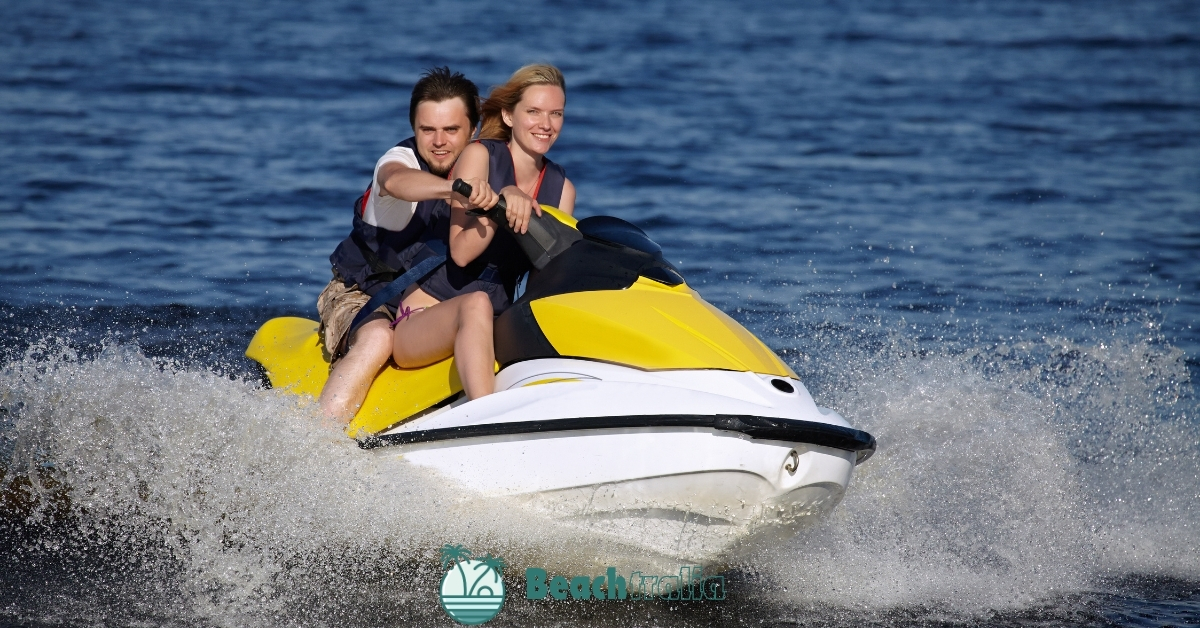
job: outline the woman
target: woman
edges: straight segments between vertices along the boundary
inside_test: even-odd
[[[444,266],[405,296],[394,324],[392,360],[403,369],[428,365],[453,354],[467,398],[474,399],[494,392],[494,348],[492,336],[492,319],[512,303],[517,277],[530,269],[529,262],[511,235],[490,219],[466,215],[468,207],[455,196],[448,226],[449,258]],[[554,206],[569,214],[573,212],[576,191],[561,167],[544,157],[561,132],[565,102],[565,82],[559,69],[546,65],[530,65],[517,70],[506,84],[494,89],[482,106],[480,141],[465,148],[451,177],[485,182],[506,199],[508,223],[517,234],[526,232],[531,212],[541,213],[538,203]]]
[[[510,211],[510,224],[516,232],[525,233],[531,211],[541,213],[538,203],[553,206],[572,215],[575,201],[575,190],[562,168],[545,157],[561,132],[565,103],[565,81],[558,69],[548,65],[531,65],[519,69],[505,85],[495,88],[482,106],[480,141],[467,147],[456,164],[455,175],[464,179],[479,178],[488,181],[492,188],[504,196],[509,208],[524,219],[514,224]],[[482,252],[495,238],[496,226],[486,219],[468,216],[462,204],[454,204],[450,234],[452,247],[457,243],[456,258],[469,259]]]

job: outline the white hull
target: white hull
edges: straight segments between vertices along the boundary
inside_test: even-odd
[[[851,478],[857,454],[823,445],[756,438],[719,428],[668,426],[559,431],[481,436],[379,447],[370,451],[383,459],[397,459],[438,472],[482,496],[509,496],[553,517],[668,554],[695,559],[725,555],[736,547],[767,538],[792,535],[798,527],[836,506]],[[849,428],[837,413],[817,407],[800,382],[788,379],[792,392],[777,390],[770,376],[716,370],[649,372],[603,363],[558,358],[527,361],[512,365],[497,375],[497,393],[472,402],[455,404],[404,423],[386,434],[404,435],[430,430],[515,422],[550,422],[564,418],[663,415],[735,415],[782,418]]]

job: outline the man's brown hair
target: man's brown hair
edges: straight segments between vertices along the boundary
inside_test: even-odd
[[[479,122],[479,95],[476,85],[459,72],[452,72],[447,66],[427,70],[414,86],[410,103],[410,125],[415,130],[415,118],[418,105],[424,101],[441,102],[454,98],[461,98],[467,109],[467,114],[472,130],[477,129]]]

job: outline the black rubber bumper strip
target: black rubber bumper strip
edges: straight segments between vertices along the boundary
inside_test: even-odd
[[[635,415],[600,417],[586,417],[537,421],[495,423],[385,434],[359,439],[359,446],[365,449],[396,445],[496,436],[630,428],[680,428],[699,427],[740,433],[757,439],[809,444],[848,451],[856,454],[856,464],[862,463],[876,451],[876,439],[867,432],[850,428],[809,421],[747,415],[680,415]]]

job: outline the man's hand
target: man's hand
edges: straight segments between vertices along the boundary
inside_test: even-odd
[[[459,194],[452,191],[451,199],[461,203],[465,200],[467,209],[476,208],[487,210],[491,208],[499,201],[499,195],[493,191],[487,181],[476,178],[470,179],[463,179],[463,182],[471,186],[472,192],[469,198],[465,198]]]
[[[524,234],[527,230],[531,214],[536,211],[538,216],[542,215],[540,207],[535,200],[515,186],[507,186],[500,191],[505,198],[507,207],[506,216],[509,225],[515,233]]]

